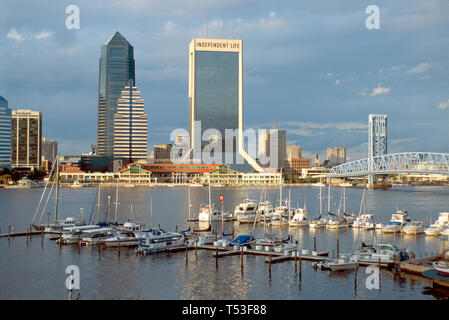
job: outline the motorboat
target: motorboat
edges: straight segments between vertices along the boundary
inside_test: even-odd
[[[449,261],[441,260],[437,261],[432,263],[433,267],[438,274],[445,277],[449,277]]]
[[[85,225],[83,226],[75,226],[67,227],[63,228],[61,236],[57,241],[58,244],[76,244],[80,243],[83,231],[93,229],[98,229],[100,225]]]
[[[312,268],[317,268],[321,270],[342,271],[350,270],[354,270],[357,260],[352,258],[352,257],[347,255],[343,255],[339,257],[339,258],[328,261],[323,261],[312,263]]]
[[[170,248],[182,247],[184,244],[184,240],[183,233],[173,232],[168,232],[161,228],[152,228],[145,231],[143,238],[139,240],[138,246],[136,249],[136,254],[141,255],[146,255],[150,254],[164,251]]]
[[[262,201],[264,202],[260,202],[257,207],[256,212],[258,215],[258,221],[261,222],[265,222],[269,221],[271,217],[275,210],[274,209],[271,202],[269,201]]]
[[[447,229],[442,230],[440,234],[441,234],[441,238],[444,240],[449,240],[449,228],[445,228]]]
[[[406,223],[410,222],[411,220],[408,216],[408,215],[407,211],[401,210],[397,210],[393,215],[392,213],[392,217],[390,221],[387,225],[383,226],[382,231],[384,233],[394,233],[401,232],[402,228],[404,227]]]
[[[424,231],[426,235],[433,236],[439,236],[445,228],[449,227],[449,212],[440,212],[438,218],[435,222],[435,223],[430,225],[428,229],[427,227]]]
[[[307,226],[309,223],[307,217],[307,210],[304,208],[298,208],[293,212],[295,212],[293,218],[288,222],[289,226],[294,227],[303,226]]]
[[[77,219],[73,217],[67,217],[66,219],[62,220],[55,220],[53,224],[48,224],[43,227],[45,233],[46,232],[54,232],[61,231],[65,228],[69,227],[73,227],[86,225],[86,222],[82,220]]]
[[[257,205],[255,201],[250,199],[245,199],[243,202],[236,206],[234,211],[234,215],[239,223],[252,223],[255,221],[257,213]]]
[[[109,247],[119,247],[124,246],[129,247],[136,246],[138,245],[140,241],[140,237],[137,236],[134,232],[128,231],[121,231],[120,233],[115,236],[110,237],[104,240],[104,244]]]
[[[320,181],[321,182],[313,183],[312,182],[312,186],[315,187],[323,187],[326,185]]]
[[[407,250],[398,248],[397,246],[390,244],[374,244],[376,245],[366,246],[359,250],[354,252],[351,256],[353,260],[360,262],[371,263],[393,263],[396,261],[403,261],[408,259],[409,255]]]
[[[114,236],[113,231],[115,231],[111,228],[107,227],[103,227],[101,228],[84,230],[81,235],[81,244],[84,245],[95,245],[100,243],[101,241],[102,243],[108,238]]]
[[[415,235],[424,233],[425,229],[422,221],[413,221],[406,223],[402,229],[402,232],[406,234],[407,235]]]
[[[274,251],[275,252],[279,253],[283,253],[286,255],[290,254],[289,253],[298,249],[298,245],[294,243],[286,243],[282,242],[282,243],[275,245],[273,249]]]
[[[200,208],[199,217],[198,215],[198,220],[204,222],[215,221],[219,220],[220,216],[221,216],[219,210],[213,205],[209,206],[209,204],[203,204]]]
[[[250,235],[239,235],[229,243],[230,245],[235,247],[242,246],[247,246],[249,245],[255,240],[254,236]]]

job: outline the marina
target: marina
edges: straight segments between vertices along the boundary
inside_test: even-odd
[[[331,296],[340,289],[346,290],[346,299],[359,299],[361,291],[375,299],[390,297],[386,287],[396,286],[393,275],[400,270],[406,280],[413,270],[413,259],[401,261],[357,261],[357,269],[345,264],[345,270],[329,272],[314,270],[314,264],[327,264],[344,259],[345,255],[357,252],[362,246],[377,243],[392,243],[409,251],[415,259],[431,260],[447,248],[447,241],[420,233],[412,236],[402,233],[384,234],[375,230],[364,230],[348,226],[341,229],[312,229],[305,227],[284,225],[276,226],[256,222],[239,224],[235,221],[213,221],[211,231],[197,232],[193,230],[206,230],[202,222],[188,222],[188,187],[169,189],[180,201],[169,201],[171,197],[157,188],[144,188],[120,189],[119,224],[95,229],[91,226],[79,227],[83,234],[114,231],[115,236],[124,230],[124,223],[130,219],[135,223],[126,225],[129,230],[142,235],[152,227],[159,225],[172,234],[184,235],[184,240],[176,239],[169,244],[160,242],[151,249],[144,250],[145,239],[128,243],[117,238],[112,245],[107,245],[107,237],[99,237],[99,241],[86,246],[80,246],[75,234],[72,245],[61,246],[58,242],[64,231],[47,233],[31,230],[30,221],[40,194],[34,189],[26,190],[37,200],[28,202],[28,217],[14,215],[15,222],[2,216],[2,226],[13,225],[14,229],[1,235],[2,258],[0,262],[6,273],[13,277],[14,271],[4,264],[8,259],[41,261],[45,265],[59,256],[69,263],[81,263],[80,270],[91,270],[82,274],[90,280],[81,290],[87,297],[98,294],[102,297],[129,297],[112,288],[110,293],[99,293],[97,286],[104,276],[109,279],[114,275],[121,279],[120,271],[125,267],[152,265],[151,270],[161,268],[167,271],[167,276],[152,281],[171,288],[162,297],[169,298],[202,296],[210,292],[208,287],[199,287],[191,281],[200,281],[199,274],[205,279],[210,279],[214,273],[222,280],[214,280],[213,298],[231,284],[222,282],[231,279],[241,288],[235,294],[241,298],[263,298],[267,291],[275,292],[275,297],[284,297],[285,293],[282,288],[295,297],[303,297],[305,290],[310,298],[319,298],[305,288],[328,288]],[[413,192],[413,196],[422,195],[441,205],[434,208],[433,222],[446,205],[447,189],[433,189],[431,193],[425,190],[369,191],[367,195],[370,212],[375,212],[376,222],[389,222],[391,208],[375,208],[373,200],[376,196],[379,203],[386,203],[385,196],[394,193],[405,202],[410,201],[409,195]],[[62,218],[69,212],[78,212],[80,203],[87,209],[89,202],[92,207],[93,217],[97,215],[95,188],[71,188],[62,190],[59,207]],[[225,188],[211,193],[211,202],[218,203],[218,195],[224,194],[224,209],[230,211],[247,198],[260,199],[261,190],[257,188]],[[318,189],[314,188],[290,188],[292,203],[307,201],[307,214],[313,216],[319,209]],[[372,265],[382,267],[382,292],[365,291],[361,286],[364,268]],[[208,200],[208,188],[196,188],[189,191],[192,205],[191,220],[198,216],[200,205]],[[351,188],[347,199],[348,212],[358,211],[363,188]],[[108,216],[108,197],[114,197],[117,188],[103,188],[100,204],[101,221]],[[107,274],[99,278],[92,279],[96,265],[109,262]],[[141,292],[145,298],[156,298],[144,285],[133,282],[137,292]],[[254,242],[249,238],[248,245],[231,244],[231,240],[250,234],[254,235]],[[356,294],[353,289],[354,278],[346,275],[361,268],[355,276],[361,279]],[[415,276],[422,277],[422,287],[435,284],[432,279],[424,275],[426,270]],[[278,188],[267,188],[267,199],[274,203]],[[422,299],[425,295],[404,289],[403,296]],[[65,298],[63,287],[49,294],[55,299]],[[426,220],[415,208],[408,210],[413,219]],[[287,271],[292,269],[301,269],[301,279]],[[140,278],[136,271],[126,271],[127,277]],[[12,200],[22,190],[8,190]],[[28,232],[17,232],[21,218],[24,229],[28,228]],[[301,285],[301,290],[294,291],[291,280]],[[26,209],[17,203],[15,209],[23,213]],[[439,287],[446,285],[444,279],[437,279]],[[334,283],[332,279],[346,279],[342,284]],[[335,198],[339,197],[341,189],[335,188]],[[240,271],[233,275],[230,271],[236,266]],[[88,210],[84,209],[86,218],[90,216]],[[58,277],[64,277],[62,267]],[[8,287],[9,280],[4,279],[4,284]],[[172,272],[180,273],[182,280]],[[256,292],[254,288],[266,288]],[[78,227],[69,227],[72,232]],[[28,254],[20,254],[24,249]],[[137,253],[140,247],[142,254]]]

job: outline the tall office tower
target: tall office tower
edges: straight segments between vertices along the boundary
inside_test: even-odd
[[[374,157],[387,154],[387,115],[373,114],[369,114],[369,138],[368,145],[369,149],[368,154],[368,171],[370,172],[368,175],[368,183],[374,183],[374,177],[372,173]]]
[[[131,78],[135,82],[135,63],[134,59],[133,48],[125,38],[117,31],[112,37],[107,40],[101,48],[101,56],[99,64],[99,88],[98,105],[97,154],[103,156],[113,156],[114,152],[114,136],[113,132],[114,126],[114,116],[117,112],[117,101],[128,82]]]
[[[133,84],[133,80],[129,80],[129,84],[122,91],[117,103],[118,107],[117,112],[114,116],[113,139],[113,151],[114,159],[121,159],[127,163],[131,163],[135,161],[147,159],[147,141],[148,127],[147,129],[148,119],[144,112],[144,101],[141,97],[141,93]]]
[[[12,110],[12,117],[11,148],[11,165],[13,168],[32,169],[32,170],[41,168],[41,152],[42,130],[42,116],[41,112],[28,110]]]
[[[331,148],[327,148],[327,155],[328,165],[331,166],[336,166],[342,164],[346,162],[346,148],[343,148],[339,146],[336,146]]]
[[[194,38],[189,44],[189,88],[188,92],[189,102],[189,110],[190,156],[193,161],[198,161],[205,146],[210,144],[221,145],[221,153],[227,153],[226,157],[222,154],[222,163],[235,163],[236,159],[235,155],[240,154],[256,171],[264,171],[244,149],[243,136],[243,61],[242,40],[218,39],[204,39]],[[231,129],[235,135],[226,136],[226,129]]]
[[[258,138],[259,138],[258,145],[258,158],[261,164],[275,169],[279,171],[286,168],[288,166],[286,150],[286,130],[276,129],[269,129],[271,130],[260,131]],[[261,160],[264,159],[265,161]]]
[[[0,167],[6,167],[10,166],[11,160],[11,110],[8,106],[8,101],[1,96],[0,97]]]
[[[288,146],[287,145],[286,152],[287,159],[291,159],[295,158],[296,159],[301,158],[301,147],[293,144]]]
[[[42,156],[42,160],[48,162],[48,166],[47,170],[51,169],[51,167],[58,153],[58,146],[57,142],[52,140],[48,140],[44,137],[42,137],[41,147],[42,151],[41,152]]]

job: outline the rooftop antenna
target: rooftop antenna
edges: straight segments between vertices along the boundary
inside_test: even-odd
[[[222,17],[222,39],[224,39],[224,32],[225,28],[224,23],[224,17]]]
[[[274,120],[274,129],[278,129],[278,121],[276,117]]]
[[[206,38],[209,38],[208,33],[208,17],[207,15],[206,26]]]

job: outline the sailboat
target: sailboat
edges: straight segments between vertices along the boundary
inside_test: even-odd
[[[277,207],[275,209],[271,216],[271,218],[269,224],[273,226],[277,226],[288,225],[288,224],[290,217],[290,199],[285,201],[288,203],[288,207],[287,205],[283,205],[282,192],[282,188],[283,182],[281,182],[280,187],[280,205]]]
[[[365,187],[362,197],[359,214],[358,216],[353,223],[352,227],[354,228],[358,228],[366,230],[371,230],[376,228],[376,225],[374,219],[374,214],[372,214],[366,213],[366,191],[367,189]],[[362,213],[363,210],[363,215]]]
[[[322,196],[322,185],[320,185],[320,191],[319,195],[320,203],[320,213],[318,217],[314,220],[309,223],[309,228],[313,229],[317,229],[326,227],[327,223],[327,219],[323,218],[322,201],[323,197]]]
[[[348,227],[348,223],[344,217],[343,219],[340,215],[340,213],[343,197],[343,190],[341,194],[339,207],[336,215],[332,216],[329,221],[327,227],[332,230],[339,229],[347,228]],[[330,182],[329,184],[329,190],[330,188]]]
[[[51,232],[60,231],[64,228],[68,227],[81,226],[87,224],[81,219],[77,219],[74,217],[68,217],[64,220],[58,220],[59,191],[59,153],[57,155],[50,173],[50,178],[53,171],[56,165],[56,182],[52,186],[48,195],[39,220],[38,223],[34,223],[35,218],[43,199],[49,183],[50,183],[50,179],[48,181],[45,187],[39,203],[32,221],[32,227],[39,231]],[[56,184],[55,193],[55,210],[54,208],[55,215],[55,219],[53,223],[41,224],[40,223],[45,210],[52,191]]]
[[[209,193],[209,203],[200,207],[200,211],[199,213],[198,220],[201,222],[207,222],[211,223],[213,221],[218,221],[222,219],[229,219],[231,215],[227,212],[220,212],[215,206],[215,205],[211,203],[211,190],[210,179],[209,181],[208,189]]]

